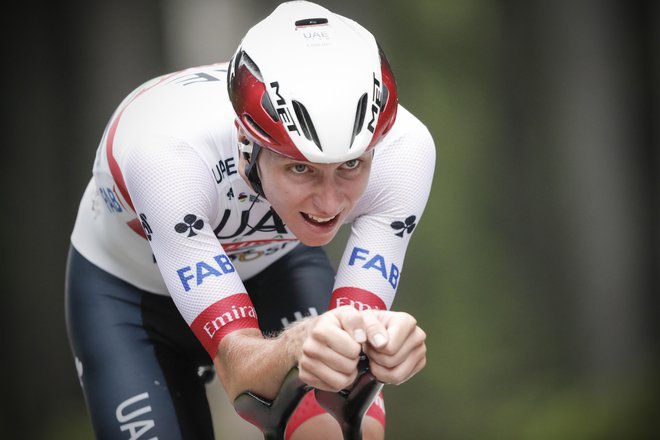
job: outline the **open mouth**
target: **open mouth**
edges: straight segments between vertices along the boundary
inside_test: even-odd
[[[301,212],[304,219],[308,222],[314,225],[321,226],[329,226],[334,225],[339,215],[339,214],[332,217],[328,217],[326,218],[322,217],[318,217],[307,213]]]

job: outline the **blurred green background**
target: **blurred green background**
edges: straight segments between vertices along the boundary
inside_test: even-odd
[[[363,24],[374,33],[389,57],[397,78],[401,103],[428,125],[437,145],[437,162],[432,195],[411,243],[394,308],[411,312],[428,334],[428,366],[404,386],[385,388],[389,439],[573,439],[580,440],[660,438],[658,321],[659,249],[660,8],[657,1],[427,0],[320,0],[322,4]],[[0,437],[28,439],[88,439],[92,435],[67,342],[63,316],[63,278],[68,239],[100,136],[112,110],[128,92],[148,78],[188,66],[228,60],[247,28],[270,12],[277,2],[261,0],[117,1],[110,2],[70,1],[16,4],[16,13],[2,13],[2,188],[3,192],[1,330],[4,335],[0,375],[3,392]],[[342,243],[334,243],[328,250],[338,259]]]

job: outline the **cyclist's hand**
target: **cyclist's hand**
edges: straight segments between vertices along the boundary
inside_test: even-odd
[[[357,374],[357,365],[362,347],[362,343],[366,342],[369,330],[364,320],[364,315],[351,306],[344,306],[329,311],[307,322],[308,328],[303,342],[298,364],[300,379],[309,385],[322,390],[337,391],[347,388],[355,381]]]
[[[364,349],[370,361],[370,370],[375,377],[382,382],[392,384],[401,384],[407,380],[423,368],[426,362],[426,347],[425,342],[426,334],[417,324],[416,320],[411,315],[402,312],[382,311],[372,311],[371,313],[376,316],[386,330],[387,343],[378,347],[370,342],[366,344]]]

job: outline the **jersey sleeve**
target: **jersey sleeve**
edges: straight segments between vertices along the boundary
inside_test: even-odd
[[[210,217],[217,209],[218,198],[212,175],[200,155],[190,146],[175,139],[151,139],[137,148],[128,149],[121,161],[121,167],[131,199],[151,247],[154,257],[172,298],[181,314],[213,359],[220,341],[227,333],[244,328],[258,328],[256,313],[243,284],[234,266],[222,248],[213,231]]]
[[[406,249],[413,233],[420,220],[429,196],[435,165],[435,148],[432,137],[424,125],[400,107],[397,122],[386,138],[385,144],[376,147],[370,180],[365,194],[353,210],[355,216],[345,250],[339,265],[330,308],[346,305],[352,305],[359,309],[370,308],[387,309],[391,307],[401,277]]]

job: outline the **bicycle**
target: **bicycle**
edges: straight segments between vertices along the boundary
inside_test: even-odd
[[[298,367],[293,367],[287,375],[276,398],[271,401],[263,398],[248,391],[241,394],[234,400],[234,407],[238,414],[258,427],[264,435],[264,440],[283,440],[286,427],[291,416],[304,396],[313,388],[302,382],[298,375]],[[350,389],[340,391],[336,393],[314,389],[316,399],[321,406],[336,419],[341,428],[344,440],[362,440],[361,424],[365,413],[372,402],[383,386],[369,371],[369,365],[367,356],[362,354],[358,363],[358,375],[356,381]]]

